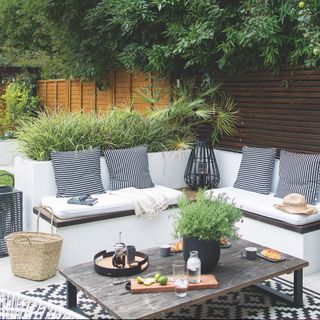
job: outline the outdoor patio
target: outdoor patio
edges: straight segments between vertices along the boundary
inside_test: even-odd
[[[107,1],[3,0],[0,7],[0,319],[67,318],[112,319],[320,319],[320,46],[320,1],[271,1],[249,0],[234,1],[122,0]]]

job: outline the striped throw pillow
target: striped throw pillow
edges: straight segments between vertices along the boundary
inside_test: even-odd
[[[55,151],[51,153],[51,155],[54,171],[55,179],[57,187],[57,197],[68,197],[79,196],[87,194],[98,194],[105,193],[102,183],[100,165],[100,149],[94,149],[92,150],[60,152]]]
[[[108,149],[104,151],[107,166],[109,171],[110,179],[110,190],[116,190],[124,188],[133,187],[140,189],[154,187],[150,174],[148,161],[147,148],[145,145],[124,149]]]
[[[291,152],[282,150],[280,154],[279,180],[275,196],[282,198],[291,193],[298,193],[304,195],[307,203],[312,204],[316,204],[318,196],[320,177],[320,154],[304,154]]]
[[[242,150],[243,153],[241,162],[236,181],[235,182],[233,187],[262,194],[269,194],[271,190],[271,184],[276,152],[276,148],[264,148],[248,147],[244,146]]]

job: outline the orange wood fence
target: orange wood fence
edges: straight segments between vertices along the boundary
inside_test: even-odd
[[[99,114],[105,112],[113,105],[132,104],[136,110],[144,110],[152,106],[145,102],[139,92],[141,90],[147,90],[153,96],[158,95],[160,99],[156,106],[161,107],[167,105],[169,101],[169,91],[168,93],[169,84],[168,80],[160,79],[150,73],[132,73],[124,71],[114,71],[108,75],[103,82],[104,87],[103,91],[98,89],[96,81],[64,80],[39,80],[37,83],[37,94],[40,98],[42,105],[46,107],[49,111],[55,111],[60,110],[72,112],[95,112]]]

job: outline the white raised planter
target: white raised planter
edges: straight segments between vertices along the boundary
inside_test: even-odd
[[[0,166],[12,166],[14,163],[14,158],[19,154],[18,151],[18,145],[16,140],[12,139],[8,140],[5,140],[1,141],[0,139]]]
[[[15,176],[17,189],[23,191],[24,230],[33,230],[35,226],[35,218],[32,212],[34,206],[40,205],[42,197],[52,195],[56,195],[56,187],[53,168],[51,161],[37,161],[31,160],[25,157],[20,156],[15,158]],[[184,180],[184,172],[190,152],[190,150],[177,151],[150,153],[148,154],[150,174],[154,183],[160,185],[173,188],[178,188],[186,186]],[[102,181],[106,191],[109,186],[109,176],[105,161],[101,156],[101,171]]]

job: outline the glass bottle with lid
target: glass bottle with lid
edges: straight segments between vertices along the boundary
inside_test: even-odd
[[[198,256],[198,251],[190,251],[190,256],[187,262],[187,266],[188,282],[192,284],[193,283],[200,283],[201,281],[201,261]]]

